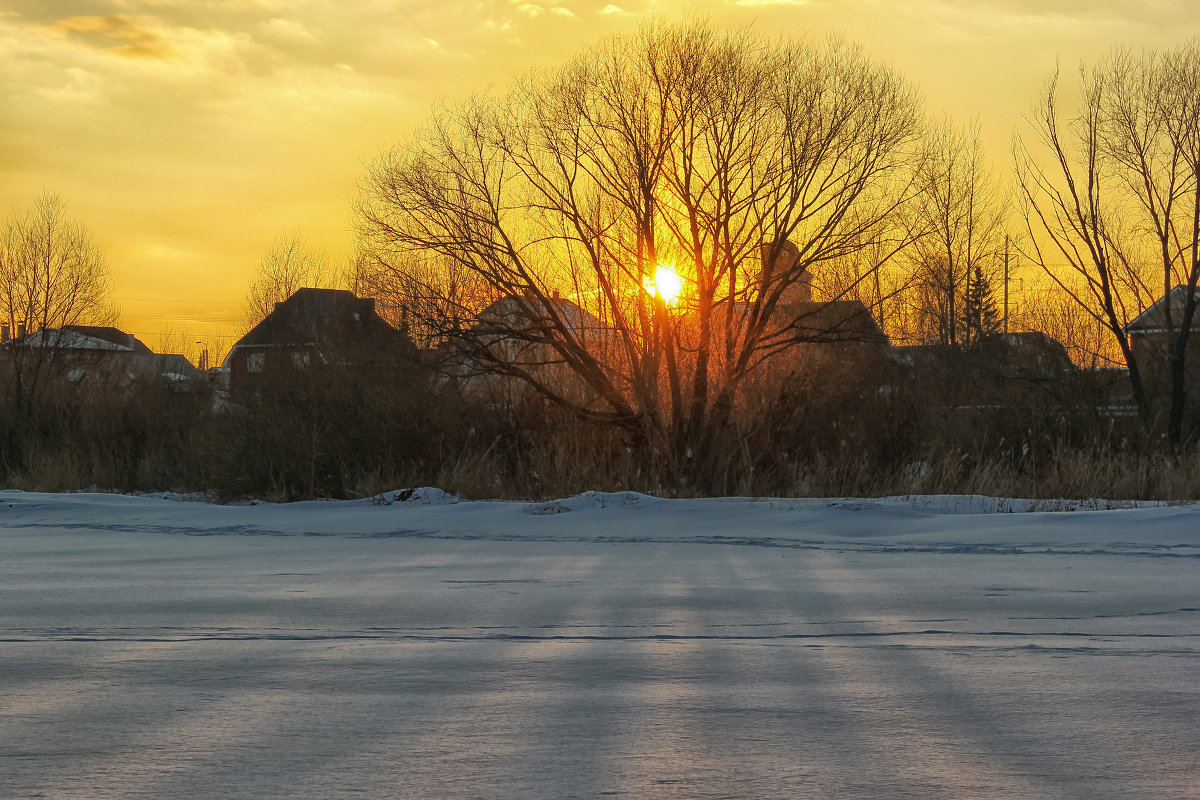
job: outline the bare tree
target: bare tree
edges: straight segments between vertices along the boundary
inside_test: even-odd
[[[1021,323],[1029,329],[1043,332],[1063,345],[1073,363],[1093,369],[1119,367],[1124,366],[1124,361],[1114,338],[1097,319],[1095,315],[1085,310],[1072,295],[1065,293],[1056,286],[1040,287],[1036,297],[1023,304],[1020,313]]]
[[[918,237],[914,224],[913,201],[908,209],[898,209],[884,223],[869,229],[869,237],[862,245],[843,256],[823,263],[819,271],[812,275],[812,297],[817,300],[847,299],[860,301],[872,314],[877,325],[893,341],[909,341],[913,339],[907,304],[915,284],[914,274],[908,252]]]
[[[1016,146],[1018,173],[1036,263],[1114,336],[1128,369],[1134,399],[1147,423],[1153,417],[1146,376],[1165,373],[1168,403],[1166,432],[1172,445],[1181,442],[1187,400],[1185,378],[1186,357],[1198,301],[1197,284],[1200,279],[1200,45],[1194,40],[1172,50],[1135,55],[1121,50],[1091,69],[1081,68],[1080,114],[1064,126],[1057,118],[1057,74],[1050,81],[1035,123],[1036,133],[1052,162],[1048,168],[1039,164],[1019,139]],[[1128,323],[1157,296],[1163,297],[1164,370],[1143,362],[1153,354],[1135,352],[1127,330]]]
[[[311,246],[299,230],[291,230],[278,235],[262,256],[257,271],[248,288],[245,307],[245,317],[246,327],[252,327],[264,319],[274,310],[275,304],[286,299],[299,289],[306,287],[317,287],[328,288],[338,279],[327,255]]]
[[[1021,206],[1029,235],[1026,256],[1041,267],[1060,289],[1114,336],[1128,370],[1133,397],[1143,418],[1148,420],[1150,412],[1138,364],[1124,327],[1141,306],[1136,293],[1143,281],[1121,250],[1120,213],[1109,197],[1110,184],[1105,175],[1106,158],[1102,148],[1102,104],[1105,86],[1101,72],[1081,70],[1080,115],[1063,126],[1058,121],[1057,72],[1049,82],[1034,121],[1034,130],[1043,147],[1050,152],[1054,164],[1047,168],[1037,161],[1019,136],[1014,145]]]
[[[920,104],[914,88],[846,43],[779,42],[705,23],[670,24],[654,21],[632,36],[605,40],[558,69],[538,72],[518,82],[506,97],[478,96],[456,108],[442,108],[416,137],[377,161],[363,181],[358,211],[361,232],[377,265],[389,271],[427,330],[468,347],[479,342],[480,312],[501,299],[512,311],[486,323],[493,344],[501,337],[534,345],[566,368],[590,391],[586,404],[565,396],[542,380],[545,370],[494,347],[474,347],[474,362],[523,380],[554,402],[621,426],[668,456],[681,475],[729,422],[739,386],[768,356],[811,334],[783,310],[786,290],[809,268],[858,251],[913,190],[907,178],[920,120]],[[660,288],[673,271],[683,282],[678,298]]]
[[[39,197],[30,210],[10,216],[4,228],[0,245],[0,317],[13,335],[23,327],[30,338],[8,343],[13,366],[14,392],[18,413],[23,413],[36,393],[37,386],[59,354],[58,339],[64,326],[83,324],[111,324],[116,315],[111,296],[111,275],[106,259],[86,225],[66,217],[67,203],[58,195],[47,193]]]
[[[977,275],[993,283],[1002,264],[1004,235],[1004,205],[985,161],[977,127],[959,129],[946,122],[933,127],[928,136],[928,151],[919,170],[920,199],[914,205],[919,235],[911,249],[915,270],[915,303],[924,339],[951,346],[967,346],[980,337],[979,320],[966,312],[966,303]]]

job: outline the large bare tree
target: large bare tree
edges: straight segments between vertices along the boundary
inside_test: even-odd
[[[790,287],[807,271],[861,250],[912,191],[911,163],[921,124],[921,104],[913,87],[845,41],[768,40],[747,30],[725,31],[707,22],[669,23],[654,20],[632,35],[603,40],[563,66],[520,79],[506,96],[477,96],[457,107],[438,109],[425,129],[375,162],[362,182],[357,219],[375,269],[410,303],[416,334],[476,345],[474,363],[526,381],[553,401],[616,424],[665,454],[682,475],[729,423],[740,385],[769,356],[814,334],[787,308]],[[559,391],[544,379],[547,353],[588,389],[585,398]],[[502,340],[536,346],[537,358],[513,357],[533,349],[490,346]],[[683,280],[678,298],[662,288],[674,272]],[[479,314],[498,300],[506,313]]]
[[[13,389],[18,413],[23,413],[42,379],[59,353],[56,340],[64,326],[80,324],[111,324],[115,316],[111,293],[111,274],[106,258],[86,225],[67,217],[67,203],[58,195],[47,193],[38,198],[31,209],[10,215],[0,238],[0,318],[13,334],[23,325],[29,335],[38,334],[36,348],[14,342],[9,351],[13,365]]]
[[[1194,40],[1172,50],[1139,54],[1121,50],[1091,68],[1082,68],[1077,114],[1065,123],[1059,119],[1058,75],[1050,80],[1033,126],[1050,164],[1044,166],[1019,139],[1016,148],[1019,179],[1034,261],[1112,334],[1127,364],[1134,400],[1148,423],[1154,415],[1147,384],[1157,372],[1165,375],[1167,406],[1166,432],[1171,443],[1180,443],[1187,404],[1185,369],[1200,280],[1200,45]],[[1128,323],[1158,297],[1175,299],[1162,305],[1166,344],[1162,363],[1142,363],[1127,330]]]

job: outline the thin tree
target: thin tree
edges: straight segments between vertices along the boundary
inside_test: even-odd
[[[473,362],[524,381],[551,401],[591,418],[612,422],[668,458],[675,473],[684,477],[728,427],[740,385],[771,355],[812,334],[786,308],[785,292],[807,270],[859,250],[913,192],[909,180],[921,105],[914,88],[850,44],[766,40],[746,30],[723,31],[706,22],[675,24],[652,21],[635,35],[604,40],[562,67],[527,76],[504,97],[478,96],[455,108],[441,108],[422,132],[374,163],[362,184],[357,216],[364,241],[428,332],[472,349]],[[547,353],[589,390],[585,403],[557,390],[544,379]],[[536,345],[539,358],[522,361],[495,344],[502,339]],[[683,279],[678,298],[658,288],[667,267]],[[484,316],[488,336],[480,337],[481,311],[500,300],[512,313]]]
[[[308,287],[328,288],[335,282],[337,277],[326,254],[310,245],[298,229],[279,234],[264,253],[249,286],[245,303],[245,327],[252,327],[267,317],[274,309],[276,304],[285,300],[301,288]]]
[[[928,151],[918,171],[921,194],[914,207],[920,234],[911,249],[914,261],[918,314],[927,339],[948,346],[969,346],[977,337],[965,312],[964,304],[976,275],[992,276],[1001,267],[1004,235],[1004,209],[993,177],[987,167],[977,127],[957,128],[945,122],[933,127],[928,134]]]

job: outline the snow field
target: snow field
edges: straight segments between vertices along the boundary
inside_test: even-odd
[[[1193,798],[1199,777],[1200,511],[1194,506],[1058,511],[985,498],[910,498],[878,501],[660,500],[642,495],[583,495],[549,503],[459,503],[433,490],[399,501],[216,506],[173,498],[0,493],[0,797],[119,798],[431,797],[448,798],[668,797]]]

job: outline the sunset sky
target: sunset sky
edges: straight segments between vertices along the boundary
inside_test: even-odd
[[[1057,61],[1072,75],[1081,60],[1094,61],[1115,46],[1168,47],[1200,32],[1200,3],[1190,0],[645,0],[119,0],[4,0],[0,13],[0,211],[25,209],[44,189],[64,196],[72,216],[89,224],[112,264],[122,325],[154,348],[193,350],[193,342],[235,338],[248,282],[264,249],[283,231],[297,229],[339,262],[351,248],[349,204],[364,168],[382,149],[406,138],[438,100],[452,101],[531,66],[560,62],[602,35],[635,29],[638,20],[653,13],[673,18],[703,14],[722,24],[754,23],[762,33],[819,36],[841,32],[921,86],[933,117],[977,118],[998,173],[1008,177],[1010,140]]]

